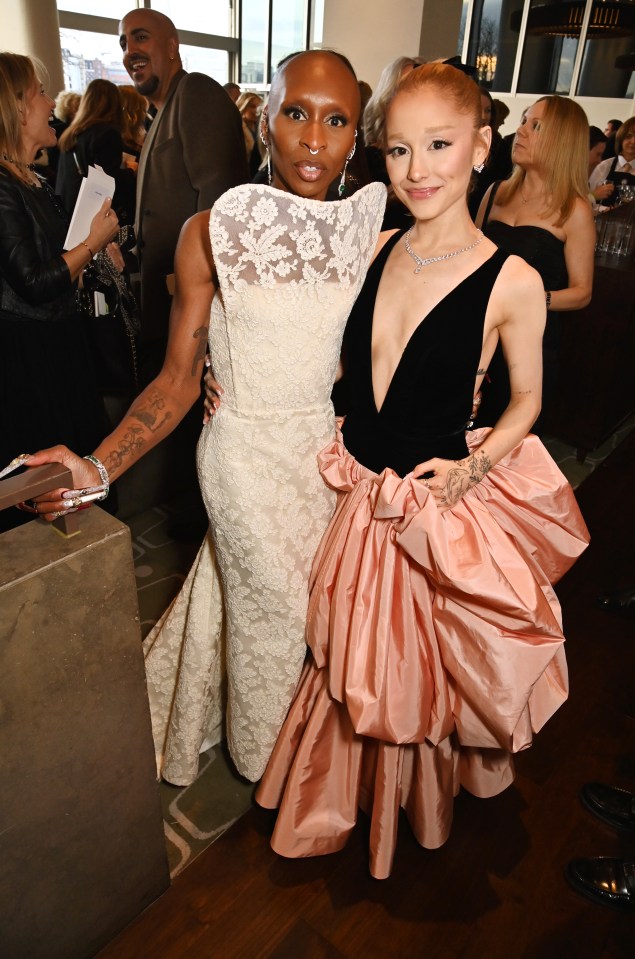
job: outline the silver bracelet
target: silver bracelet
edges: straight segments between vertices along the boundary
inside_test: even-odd
[[[98,470],[102,484],[106,487],[105,492],[99,497],[99,501],[103,501],[108,496],[110,484],[108,472],[105,466],[98,458],[91,454],[85,456],[84,459],[92,463]]]

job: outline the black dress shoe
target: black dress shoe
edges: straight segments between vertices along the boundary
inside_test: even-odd
[[[618,829],[629,830],[635,830],[635,794],[619,788],[599,783],[592,783],[584,784],[580,792],[580,800],[587,809],[601,820]]]
[[[615,612],[627,618],[635,618],[635,588],[631,588],[625,590],[607,593],[598,597],[598,605],[603,609],[607,611]]]
[[[635,912],[635,862],[616,858],[599,857],[573,860],[566,865],[565,872],[566,878],[575,890],[595,902]]]

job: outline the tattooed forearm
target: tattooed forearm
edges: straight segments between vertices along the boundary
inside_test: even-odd
[[[486,452],[482,450],[477,450],[469,456],[466,461],[469,470],[470,486],[477,483],[491,470],[491,462]]]
[[[193,337],[197,342],[192,365],[191,374],[194,378],[197,374],[199,364],[205,357],[207,349],[207,327],[200,327],[193,332]]]
[[[173,416],[173,412],[166,408],[168,401],[164,394],[156,388],[149,388],[132,407],[129,413],[129,418],[138,422],[128,427],[116,448],[102,459],[110,475],[117,474],[131,464],[126,462],[144,452],[145,447],[154,445],[155,440],[150,440],[151,435],[161,431]]]
[[[166,403],[165,397],[157,390],[152,389],[142,404],[136,405],[131,409],[130,414],[144,426],[152,432],[159,430],[173,415],[170,411],[163,413]]]
[[[104,458],[103,462],[105,467],[109,474],[119,469],[128,457],[140,451],[144,445],[143,435],[144,429],[140,426],[132,426],[125,434],[116,450],[113,451]]]
[[[441,501],[453,506],[461,499],[470,488],[480,482],[491,468],[491,462],[486,452],[482,450],[477,450],[465,459],[456,463],[456,467],[448,471]]]

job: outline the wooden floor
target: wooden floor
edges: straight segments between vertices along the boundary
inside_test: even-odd
[[[592,904],[571,891],[563,878],[564,863],[576,856],[635,855],[635,834],[620,835],[594,819],[578,804],[577,793],[584,781],[597,780],[635,788],[635,625],[598,610],[595,596],[606,586],[635,584],[635,433],[580,488],[579,497],[594,543],[558,588],[564,611],[572,689],[570,700],[540,734],[533,748],[519,757],[517,782],[500,797],[482,801],[462,793],[456,802],[453,832],[444,848],[431,852],[418,847],[403,819],[393,876],[385,881],[372,880],[367,873],[365,823],[360,823],[347,848],[337,855],[301,861],[280,860],[268,847],[273,815],[254,808],[178,877],[171,889],[99,955],[99,959],[210,959],[356,959],[360,957],[419,957],[433,959],[631,959],[635,956],[635,917]]]

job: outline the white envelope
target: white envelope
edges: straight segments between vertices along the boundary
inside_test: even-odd
[[[82,179],[79,192],[64,245],[64,250],[70,250],[84,241],[89,234],[92,220],[101,207],[105,199],[113,197],[115,189],[115,179],[104,172],[100,166],[89,166],[87,177]]]

